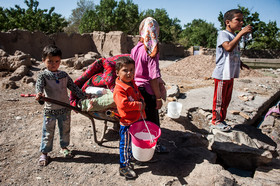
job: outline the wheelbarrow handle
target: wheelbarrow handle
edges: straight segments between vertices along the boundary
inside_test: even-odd
[[[63,106],[72,110],[74,110],[80,113],[84,113],[80,108],[72,106],[72,105],[56,100],[46,97],[40,97],[39,103],[40,101],[44,101],[56,104],[62,106]]]

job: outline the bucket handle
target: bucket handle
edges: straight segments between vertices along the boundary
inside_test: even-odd
[[[150,143],[153,143],[154,141],[151,134],[146,122],[143,116],[142,112],[140,112],[141,114],[141,116],[148,131],[150,138]]]

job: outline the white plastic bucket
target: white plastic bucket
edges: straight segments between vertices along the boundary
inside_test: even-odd
[[[159,127],[155,124],[149,121],[139,121],[130,126],[129,131],[131,135],[132,141],[132,153],[134,158],[139,161],[144,162],[151,160],[154,154],[154,153],[156,146],[157,140],[160,136],[161,135],[161,131]],[[146,128],[145,123],[146,122],[147,126]],[[149,130],[147,128],[148,126]]]
[[[182,104],[178,102],[169,102],[167,107],[168,107],[167,115],[171,118],[175,119],[179,118],[182,110]]]

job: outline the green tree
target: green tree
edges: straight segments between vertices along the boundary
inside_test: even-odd
[[[134,34],[137,29],[136,27],[139,22],[138,4],[137,6],[130,0],[125,0],[127,1],[122,0],[118,2],[114,0],[101,0],[100,5],[96,5],[94,10],[88,10],[84,15],[81,20],[81,25],[80,23],[79,29],[80,33],[90,32],[95,31],[102,31],[106,32],[113,31],[122,31],[128,34]]]
[[[199,19],[195,19],[191,22],[184,26],[185,28],[182,32],[180,36],[180,45],[181,43],[184,47],[188,48],[191,46],[201,46],[209,48],[215,48],[216,44],[217,32],[217,30],[212,23],[208,23],[204,20]]]
[[[242,40],[244,49],[278,49],[280,48],[279,33],[279,29],[275,21],[273,22],[269,21],[269,23],[267,24],[259,19],[259,13],[255,12],[251,13],[249,9],[238,5],[238,9],[242,10],[244,21],[244,26],[248,25],[249,24],[253,27],[252,38],[253,39],[247,40]],[[222,29],[225,29],[225,26],[223,22],[223,16],[222,12],[220,12],[218,18],[219,21]]]
[[[85,0],[81,0],[77,2],[77,8],[73,9],[71,14],[68,20],[69,21],[69,25],[66,29],[66,32],[71,33],[79,32],[79,26],[82,18],[85,13],[90,10],[94,10],[95,9],[93,1]]]
[[[121,0],[118,5],[115,11],[115,14],[117,29],[129,34],[137,34],[139,29],[138,29],[140,22],[139,18],[138,5],[135,4],[131,1],[133,0],[127,0],[126,2],[123,0]]]
[[[51,7],[49,11],[46,9],[43,10],[38,8],[39,4],[39,2],[35,0],[25,0],[24,2],[27,6],[29,8],[25,9],[20,7],[21,6],[15,5],[15,8],[6,9],[0,8],[0,25],[1,31],[7,31],[7,30],[16,28],[21,29],[25,29],[31,31],[41,31],[47,33],[45,34],[49,34],[57,32],[62,32],[65,26],[66,27],[68,23],[64,18],[62,18],[60,14],[54,13],[54,7]]]

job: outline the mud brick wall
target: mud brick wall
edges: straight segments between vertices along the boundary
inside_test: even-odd
[[[131,49],[136,45],[139,39],[139,36],[133,36],[127,35],[120,31],[116,31],[107,33],[103,32],[96,32],[85,34],[74,34],[58,33],[50,35],[46,35],[41,32],[31,32],[23,30],[19,30],[15,29],[8,32],[0,32],[0,48],[7,52],[7,53],[11,55],[17,50],[19,50],[30,55],[37,60],[41,60],[41,54],[42,50],[46,45],[50,44],[54,44],[61,48],[62,52],[62,58],[69,58],[75,56],[75,54],[84,54],[90,51],[99,53],[102,57],[107,57],[125,53],[130,53]],[[163,59],[167,57],[172,56],[184,57],[184,49],[183,47],[170,44],[160,44],[160,58]]]

